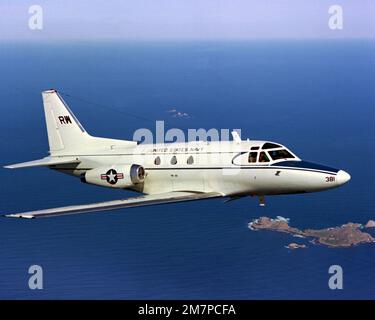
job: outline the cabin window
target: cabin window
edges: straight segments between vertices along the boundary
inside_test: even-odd
[[[251,150],[259,150],[260,147],[258,146],[253,146],[255,147],[251,147]]]
[[[268,149],[279,148],[283,146],[279,145],[273,143],[265,143],[262,148],[263,149]]]
[[[265,152],[261,152],[259,156],[259,162],[263,163],[265,162],[269,162],[270,160],[268,156]]]
[[[156,165],[160,165],[161,161],[160,157],[158,156],[157,156],[154,161],[155,166]]]
[[[284,149],[279,150],[269,151],[269,153],[272,159],[275,160],[281,159],[294,158],[294,157],[291,153]]]
[[[177,163],[177,157],[175,156],[174,155],[171,159],[170,163],[173,165],[176,165]]]
[[[194,159],[193,156],[189,156],[187,160],[187,164],[191,165],[192,164],[194,163]]]
[[[250,152],[249,155],[248,162],[250,163],[254,163],[258,160],[257,159],[258,152]]]

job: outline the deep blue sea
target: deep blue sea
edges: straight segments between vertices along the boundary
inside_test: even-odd
[[[340,225],[349,221],[363,223],[375,218],[375,172],[373,168],[375,157],[375,42],[364,40],[317,41],[186,42],[14,43],[0,43],[0,139],[1,165],[37,159],[47,155],[48,146],[40,91],[53,87],[72,96],[64,98],[89,134],[129,140],[137,128],[155,129],[155,120],[165,120],[167,128],[241,128],[243,138],[271,140],[285,144],[301,158],[343,169],[351,173],[352,181],[340,188],[320,193],[269,197],[265,208],[259,207],[257,199],[251,197],[227,203],[215,200],[34,220],[0,218],[0,299],[9,299],[272,299],[375,299],[375,245],[371,244],[344,249],[334,249],[311,244],[306,240],[275,232],[255,232],[248,229],[248,221],[263,215],[274,217],[279,215],[289,218],[291,225],[301,228],[321,228]],[[0,214],[122,198],[134,194],[82,184],[72,177],[44,168],[9,170],[0,168]],[[44,290],[28,289],[28,267],[35,264],[42,266],[44,273]],[[344,273],[344,290],[330,290],[328,268],[332,265],[341,265]],[[308,249],[291,251],[283,247],[291,242],[307,243]],[[172,108],[191,114],[191,118],[174,118],[166,111]]]

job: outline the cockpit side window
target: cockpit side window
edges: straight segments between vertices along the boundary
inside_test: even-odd
[[[264,162],[262,163],[266,162],[269,162],[270,160],[266,153],[267,152],[261,152],[259,156],[259,162]]]
[[[258,160],[257,159],[258,152],[250,152],[249,155],[248,162],[250,163],[254,163]]]
[[[266,150],[264,149],[271,149],[283,147],[280,145],[279,145],[272,143],[268,143],[268,142],[264,144],[262,148],[262,149]]]
[[[294,158],[294,156],[289,152],[285,149],[280,149],[282,150],[275,150],[269,151],[269,153],[272,159],[275,160],[281,159]]]

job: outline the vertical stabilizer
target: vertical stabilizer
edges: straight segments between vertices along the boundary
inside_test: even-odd
[[[51,154],[55,152],[62,151],[66,152],[77,151],[79,147],[86,142],[90,137],[87,133],[56,90],[48,90],[43,92],[42,92],[44,107],[47,128],[49,145]]]
[[[77,155],[85,151],[100,151],[111,150],[116,147],[133,147],[137,145],[137,143],[133,141],[111,139],[98,137],[94,137],[88,134],[62,98],[56,90],[52,89],[42,92],[47,129],[50,152],[51,156]]]

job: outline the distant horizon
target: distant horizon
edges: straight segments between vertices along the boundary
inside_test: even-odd
[[[49,44],[57,44],[59,43],[64,44],[68,43],[72,44],[87,43],[161,43],[202,43],[250,43],[261,42],[265,43],[270,42],[341,42],[350,42],[367,41],[371,42],[375,41],[375,38],[367,37],[355,37],[351,38],[277,38],[255,39],[105,39],[107,38],[99,39],[30,39],[0,39],[0,44],[20,43]]]
[[[83,0],[79,1],[67,0],[63,2],[21,0],[16,2],[8,1],[0,4],[0,40],[61,41],[65,40],[76,41],[90,41],[94,40],[105,41],[117,40],[136,41],[193,41],[201,40],[210,41],[266,40],[299,39],[375,39],[375,1],[365,0],[359,2],[355,0],[323,0],[318,2],[293,0],[270,0],[266,2],[251,0],[237,0],[230,2],[222,0],[208,0],[201,2],[196,0],[184,1],[160,0],[156,2],[149,0],[129,1],[109,0],[104,4],[98,0]],[[330,17],[337,24],[337,8],[342,11],[342,22],[338,28],[332,28]],[[38,8],[42,10],[38,15]]]

